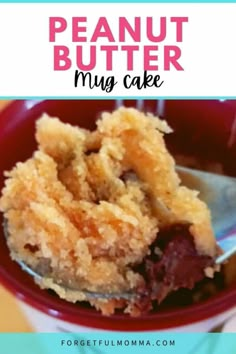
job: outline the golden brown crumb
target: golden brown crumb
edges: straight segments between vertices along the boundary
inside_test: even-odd
[[[35,268],[43,260],[49,263],[50,273],[70,288],[78,286],[92,291],[119,292],[134,289],[144,282],[142,276],[132,269],[134,265],[141,263],[145,256],[149,254],[149,248],[161,227],[177,222],[187,222],[191,224],[191,230],[199,253],[214,256],[216,252],[215,241],[211,226],[210,214],[205,204],[197,198],[197,192],[180,185],[179,178],[175,171],[175,163],[165,146],[163,134],[171,131],[166,122],[150,115],[146,115],[134,109],[121,108],[113,113],[104,113],[97,123],[97,131],[91,132],[62,123],[56,118],[50,118],[45,115],[37,122],[36,137],[39,149],[25,163],[18,163],[10,172],[6,173],[7,180],[0,202],[0,207],[8,224],[9,236],[8,243],[14,259],[15,251],[26,263]],[[117,308],[126,306],[124,301],[112,300],[106,301],[98,300],[91,303],[105,314],[111,314]],[[75,295],[57,286],[46,277],[40,286],[53,288],[61,297],[70,301],[83,300]],[[128,306],[128,310],[135,313],[134,307]]]

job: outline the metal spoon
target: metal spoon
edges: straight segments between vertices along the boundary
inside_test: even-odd
[[[177,170],[183,185],[200,192],[199,197],[206,202],[211,211],[212,222],[218,245],[225,252],[214,260],[216,264],[222,264],[234,254],[236,253],[236,178],[229,177],[187,168],[183,167],[177,166]],[[76,289],[54,283],[55,285],[71,292],[83,294],[86,299],[121,299],[130,300],[139,296],[133,292],[113,293],[102,293],[85,290]],[[20,265],[22,269],[38,281],[42,280],[44,276],[31,268],[21,260],[20,260],[15,253],[14,257],[15,261]],[[7,238],[7,227],[5,224],[5,234]]]

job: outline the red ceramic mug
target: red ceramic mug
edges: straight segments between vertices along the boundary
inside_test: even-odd
[[[30,157],[36,146],[35,137],[35,121],[45,112],[52,116],[58,116],[62,121],[90,129],[94,129],[96,119],[101,111],[111,111],[120,104],[127,106],[138,107],[146,111],[163,114],[176,132],[168,137],[167,143],[170,150],[181,154],[207,158],[220,162],[227,174],[236,176],[236,144],[234,140],[235,119],[236,105],[234,101],[221,102],[214,100],[191,101],[175,100],[166,101],[148,100],[143,101],[127,100],[122,102],[111,100],[46,100],[36,101],[32,100],[24,101],[20,100],[12,103],[0,114],[0,190],[4,183],[3,171],[8,170],[18,161],[23,161]],[[162,330],[189,331],[208,331],[236,312],[236,284],[197,304],[181,307],[175,306],[145,315],[140,318],[132,318],[126,315],[118,314],[108,317],[103,316],[95,310],[80,304],[72,304],[60,299],[46,290],[42,290],[36,285],[31,277],[21,270],[19,266],[10,259],[3,232],[1,227],[0,244],[0,282],[18,298],[36,330],[44,332],[72,331],[76,332],[94,329],[120,331],[158,331]]]

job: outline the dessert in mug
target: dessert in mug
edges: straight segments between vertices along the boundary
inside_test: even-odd
[[[36,138],[39,146],[31,158],[24,162],[18,162],[10,172],[6,172],[6,182],[0,201],[0,206],[7,224],[8,232],[8,244],[12,258],[19,258],[34,269],[45,275],[39,284],[42,288],[51,288],[62,298],[73,302],[86,300],[84,293],[79,291],[75,292],[71,289],[78,289],[101,293],[113,293],[134,292],[139,296],[126,300],[117,298],[107,299],[101,298],[89,300],[91,304],[108,316],[118,308],[134,316],[150,311],[154,303],[161,303],[168,294],[180,288],[192,289],[196,283],[206,277],[212,277],[218,269],[214,264],[214,259],[219,253],[212,229],[210,213],[205,203],[198,198],[198,192],[182,186],[175,168],[175,162],[165,146],[164,135],[170,133],[171,129],[166,122],[149,114],[145,114],[131,108],[121,108],[111,113],[103,113],[97,123],[97,130],[90,131],[63,123],[58,119],[44,115],[36,122]]]

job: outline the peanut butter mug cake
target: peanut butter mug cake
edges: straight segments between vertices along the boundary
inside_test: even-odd
[[[213,262],[219,252],[212,229],[210,213],[206,205],[198,197],[198,193],[181,185],[180,180],[175,170],[175,162],[165,146],[163,135],[172,131],[165,121],[130,108],[121,108],[111,113],[103,113],[97,123],[97,129],[92,132],[60,122],[57,118],[51,118],[45,115],[36,123],[36,137],[39,149],[25,162],[20,162],[9,172],[4,173],[7,178],[0,202],[0,208],[4,215],[8,229],[8,245],[13,259],[17,256],[34,269],[40,269],[46,275],[38,284],[43,288],[51,288],[62,298],[73,302],[86,300],[82,293],[68,290],[76,287],[90,291],[109,294],[135,291],[139,296],[127,300],[116,298],[90,300],[90,304],[101,310],[103,314],[109,315],[120,309],[135,316],[151,310],[154,303],[161,303],[168,294],[180,288],[192,289],[196,283],[206,277],[212,277],[217,269]]]

